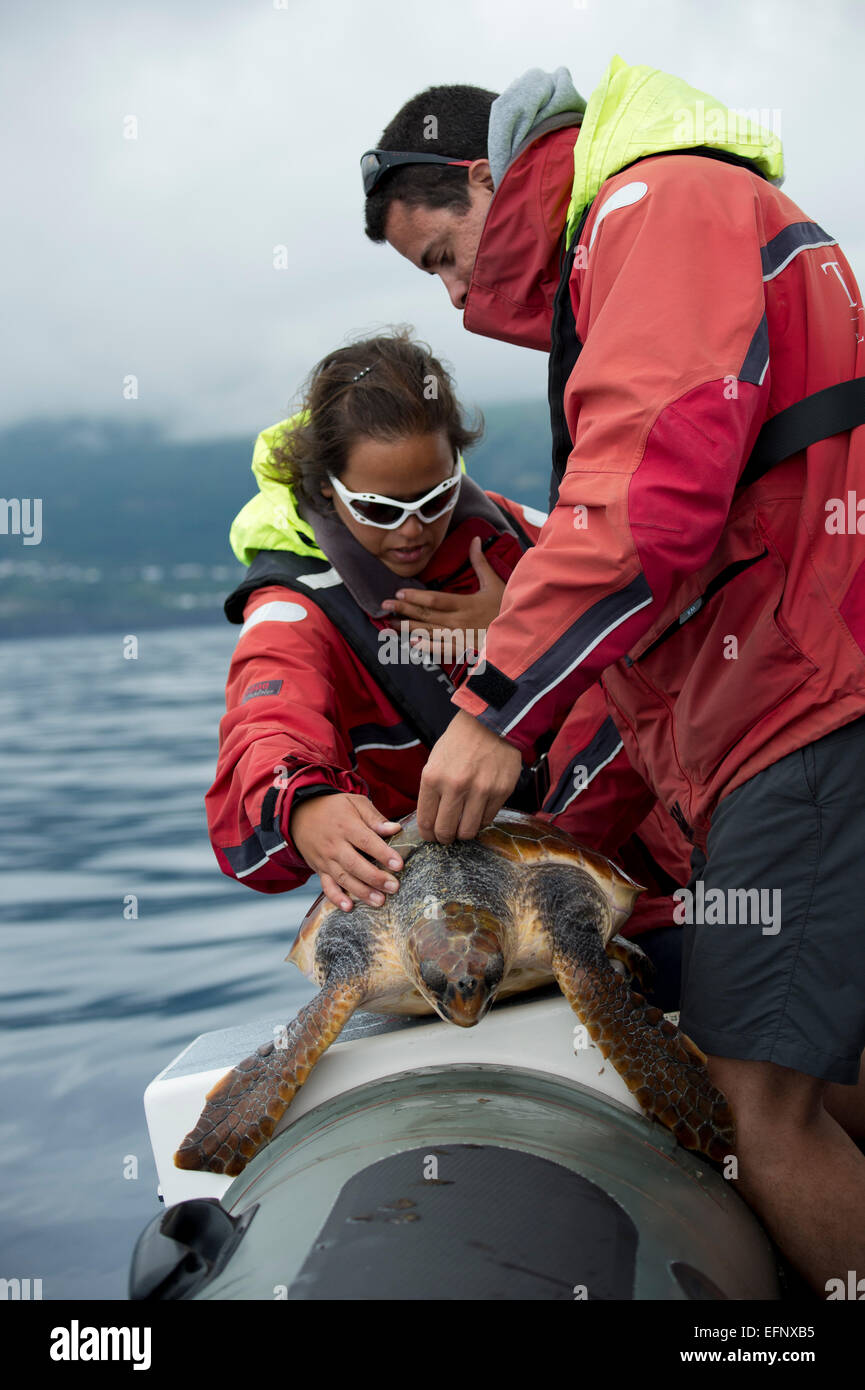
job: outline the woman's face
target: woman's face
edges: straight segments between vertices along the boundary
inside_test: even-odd
[[[398,441],[386,442],[368,437],[358,438],[349,451],[347,464],[339,480],[351,492],[372,492],[404,502],[414,502],[453,474],[454,460],[447,433],[440,432],[409,436]],[[423,522],[416,514],[408,516],[400,527],[388,530],[357,522],[328,483],[321,486],[322,494],[332,499],[339,519],[367,551],[377,557],[395,574],[408,579],[422,572],[443,540],[452,516],[452,509],[432,522]]]

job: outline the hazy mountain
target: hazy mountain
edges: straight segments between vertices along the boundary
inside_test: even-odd
[[[232,438],[182,443],[165,438],[157,428],[87,419],[32,421],[0,432],[0,636],[121,629],[124,633],[155,626],[224,620],[220,605],[242,572],[228,546],[228,528],[235,514],[256,490],[250,467],[253,438]],[[466,461],[471,474],[481,485],[545,509],[550,465],[549,422],[545,401],[487,407],[485,438]],[[41,541],[25,545],[28,511],[18,534],[7,533],[16,524],[4,502],[41,499]]]

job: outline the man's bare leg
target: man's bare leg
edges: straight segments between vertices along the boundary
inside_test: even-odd
[[[713,1083],[725,1093],[733,1108],[737,1131],[738,1177],[735,1188],[752,1207],[780,1249],[818,1294],[825,1297],[827,1280],[846,1277],[850,1269],[865,1277],[865,1157],[823,1105],[826,1082],[775,1064],[710,1056],[707,1061]]]
[[[824,1097],[824,1107],[852,1138],[860,1141],[865,1139],[865,1056],[860,1065],[859,1082],[852,1087],[833,1083],[828,1085]]]

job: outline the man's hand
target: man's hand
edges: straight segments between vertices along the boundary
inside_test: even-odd
[[[290,815],[289,833],[298,851],[308,865],[319,875],[325,897],[346,912],[353,906],[349,895],[378,907],[386,901],[384,894],[396,892],[399,884],[391,874],[377,868],[373,860],[394,870],[403,868],[402,858],[379,837],[394,834],[401,828],[398,822],[385,820],[367,797],[353,794],[324,794],[299,803]]]
[[[423,839],[449,843],[455,838],[468,839],[475,837],[481,828],[492,821],[516,785],[522,768],[522,758],[518,749],[488,729],[465,711],[459,709],[450,725],[434,746],[421,778],[417,812],[419,829]]]
[[[480,650],[486,627],[498,616],[505,585],[483,555],[480,538],[475,536],[470,543],[469,556],[479,581],[479,590],[473,594],[461,594],[406,588],[399,591],[400,598],[384,600],[381,607],[392,616],[409,618],[415,626],[424,629],[431,635],[438,629],[469,631],[478,638],[473,650]]]

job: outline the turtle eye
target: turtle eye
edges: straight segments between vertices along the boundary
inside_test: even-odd
[[[436,995],[442,994],[447,986],[447,978],[443,970],[437,964],[427,959],[420,966],[420,976],[429,989]]]
[[[503,956],[498,953],[491,957],[485,968],[484,974],[484,978],[486,986],[491,989],[497,986],[501,983],[504,971],[504,965]]]

